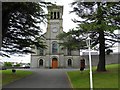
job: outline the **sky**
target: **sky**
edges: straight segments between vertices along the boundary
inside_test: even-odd
[[[76,24],[72,22],[71,18],[72,19],[74,19],[76,17],[75,14],[71,13],[73,14],[68,13],[72,10],[72,6],[71,8],[70,3],[74,1],[75,0],[44,0],[49,2],[56,3],[58,5],[63,5],[64,6],[63,15],[63,31],[68,32],[70,28],[71,29],[77,26],[76,25]],[[26,63],[30,63],[31,55],[30,57],[30,53],[29,55],[25,55],[21,57],[19,56],[11,56],[11,58],[4,57],[0,57],[0,62],[6,62],[4,61],[13,62],[19,62]],[[44,31],[42,32],[46,32],[46,27],[45,29],[43,24],[43,29]],[[115,51],[118,51],[118,48],[114,48]],[[115,31],[115,33],[118,33],[118,31]]]

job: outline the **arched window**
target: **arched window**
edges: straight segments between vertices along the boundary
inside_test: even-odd
[[[43,66],[43,60],[41,58],[39,61],[39,66]]]
[[[68,66],[72,66],[72,60],[70,59],[68,59]]]
[[[52,45],[52,54],[57,54],[58,50],[58,46],[57,42],[53,42]]]
[[[44,53],[44,52],[43,48],[39,47],[37,47],[38,53],[38,55],[43,55]]]
[[[44,51],[41,47],[40,50],[39,55],[43,55],[44,53]]]
[[[67,51],[68,55],[71,55],[71,49],[69,47]]]

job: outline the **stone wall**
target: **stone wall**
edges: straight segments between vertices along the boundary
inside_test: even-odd
[[[107,55],[105,56],[106,60],[106,64],[114,64],[118,63],[120,55],[120,53],[115,53],[117,54],[113,54]],[[92,64],[93,66],[97,66],[99,61],[99,56],[97,55],[92,55]],[[86,62],[86,66],[90,65],[89,64],[89,60],[88,55],[83,55],[84,59],[85,57]]]

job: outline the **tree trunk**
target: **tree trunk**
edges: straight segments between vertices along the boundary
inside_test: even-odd
[[[105,64],[105,44],[104,31],[100,30],[99,33],[99,45],[100,43],[99,50],[99,62],[97,67],[97,71],[106,71]]]

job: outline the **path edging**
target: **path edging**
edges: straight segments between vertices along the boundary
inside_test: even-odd
[[[73,86],[69,77],[67,72],[66,72],[69,83],[70,87],[73,88]]]

